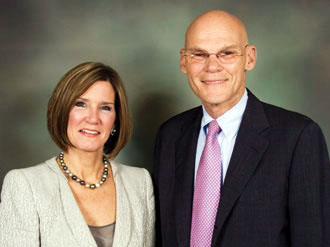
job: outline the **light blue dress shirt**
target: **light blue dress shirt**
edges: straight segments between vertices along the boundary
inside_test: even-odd
[[[217,137],[220,147],[221,152],[222,172],[222,182],[223,184],[226,175],[238,132],[241,122],[247,103],[248,97],[246,89],[242,97],[238,103],[233,107],[218,118],[216,120],[222,131],[220,133]],[[214,120],[207,112],[203,105],[203,116],[201,122],[201,126],[197,146],[195,164],[195,181],[203,149],[205,144],[208,128],[209,123]]]

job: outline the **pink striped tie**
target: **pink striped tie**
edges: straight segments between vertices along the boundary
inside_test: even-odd
[[[206,247],[211,245],[212,235],[220,197],[221,177],[221,156],[220,147],[217,139],[217,135],[221,130],[215,119],[209,123],[208,132],[204,148],[198,168],[194,190],[191,232],[190,247]]]

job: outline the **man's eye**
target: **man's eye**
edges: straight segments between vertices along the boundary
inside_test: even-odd
[[[75,104],[75,106],[80,107],[84,107],[85,105],[85,103],[81,101],[77,101]]]
[[[194,56],[200,58],[204,58],[208,56],[204,53],[193,53]]]
[[[221,56],[226,57],[230,57],[235,55],[237,53],[233,51],[224,51],[220,53]]]

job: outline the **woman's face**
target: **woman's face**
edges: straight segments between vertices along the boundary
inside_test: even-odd
[[[108,139],[116,118],[115,105],[115,92],[111,84],[107,81],[97,81],[83,94],[77,99],[69,114],[67,133],[70,141],[73,145],[75,149],[88,152],[103,152],[104,145]],[[69,147],[70,150],[73,147]]]

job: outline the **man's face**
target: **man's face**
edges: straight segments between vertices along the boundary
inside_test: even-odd
[[[210,115],[215,118],[221,115],[235,105],[240,99],[244,93],[246,76],[244,71],[253,69],[255,62],[255,47],[251,46],[247,46],[247,40],[244,35],[240,33],[240,28],[228,21],[222,24],[208,23],[201,23],[191,27],[186,36],[186,47],[180,51],[181,58],[180,65],[182,72],[187,74],[190,85],[195,94],[200,98],[203,104]],[[232,60],[219,59],[214,55],[209,56],[204,62],[196,62],[195,58],[183,55],[188,54],[220,54],[225,55],[229,52],[237,55]],[[211,112],[216,108],[216,112]]]

